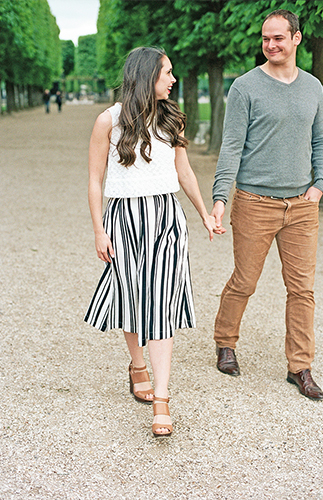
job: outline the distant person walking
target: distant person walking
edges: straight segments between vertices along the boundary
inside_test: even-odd
[[[58,91],[56,93],[56,101],[58,108],[58,112],[61,112],[62,102],[62,98],[61,93],[62,92]]]
[[[46,89],[43,94],[43,99],[45,106],[45,112],[48,113],[50,112],[50,101],[51,95],[49,90],[47,89]]]
[[[90,143],[89,160],[89,201],[93,224],[97,254],[107,264],[85,318],[87,322],[103,331],[122,327],[132,360],[129,366],[130,389],[137,401],[154,404],[153,432],[155,436],[170,435],[173,429],[168,407],[168,392],[174,331],[178,328],[190,328],[195,326],[195,319],[188,258],[188,239],[185,216],[175,194],[179,189],[179,184],[197,209],[212,241],[215,219],[208,215],[195,176],[189,164],[186,151],[187,141],[184,137],[185,117],[176,103],[168,100],[173,85],[176,81],[172,73],[171,63],[164,50],[143,47],[132,50],[127,59],[124,68],[123,99],[99,115],[95,123]],[[155,383],[155,393],[152,389],[143,356],[143,347],[147,342]],[[104,194],[109,199],[102,224],[102,183],[107,166],[107,177]]]
[[[227,102],[223,141],[217,167],[213,189],[214,207],[212,211],[220,230],[228,194],[236,177],[236,187],[231,212],[235,266],[233,273],[222,293],[220,305],[215,324],[215,338],[218,353],[217,366],[220,371],[236,377],[241,372],[234,352],[239,336],[240,323],[249,298],[254,292],[272,241],[276,239],[282,266],[283,279],[287,289],[285,350],[288,362],[287,381],[296,385],[304,396],[316,400],[323,400],[323,392],[314,381],[311,374],[311,364],[314,358],[315,345],[314,328],[314,280],[318,231],[318,211],[323,189],[323,101],[322,86],[318,79],[296,67],[296,50],[302,39],[297,16],[290,11],[278,10],[269,14],[265,19],[262,26],[263,51],[268,61],[235,80],[230,90]]]

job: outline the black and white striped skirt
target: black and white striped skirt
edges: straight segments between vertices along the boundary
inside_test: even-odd
[[[185,214],[175,194],[164,194],[137,198],[115,198],[109,200],[104,217],[104,229],[111,239],[115,254],[111,264],[107,263],[85,317],[86,322],[103,331],[121,327],[126,332],[138,333],[138,346],[144,346],[147,340],[167,339],[173,336],[175,329],[196,327],[188,257],[188,235]]]

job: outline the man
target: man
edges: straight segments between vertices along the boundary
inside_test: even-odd
[[[240,323],[249,298],[254,292],[270,247],[275,237],[282,265],[283,280],[287,289],[285,350],[288,363],[287,381],[297,385],[302,394],[314,400],[323,400],[323,392],[314,381],[311,374],[311,363],[314,358],[315,341],[313,325],[314,311],[314,299],[313,292],[317,242],[319,201],[323,190],[323,98],[322,87],[318,79],[296,67],[296,52],[302,37],[296,15],[287,10],[277,10],[267,16],[262,26],[263,50],[267,62],[236,79],[229,92],[226,111],[223,140],[213,187],[213,206],[212,214],[216,219],[219,234],[223,233],[222,220],[228,195],[235,178],[237,188],[234,195],[231,212],[235,266],[233,273],[222,293],[220,305],[215,324],[215,337],[218,357],[217,366],[220,371],[235,376],[241,374],[234,350],[239,336]]]

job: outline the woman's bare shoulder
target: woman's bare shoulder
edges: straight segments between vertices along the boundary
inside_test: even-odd
[[[97,119],[97,122],[100,126],[111,129],[113,125],[115,125],[119,115],[121,108],[121,103],[117,102],[112,106],[108,108],[99,115]]]
[[[98,116],[94,124],[91,137],[91,143],[100,142],[105,143],[110,137],[112,129],[112,118],[110,113],[107,109]]]
[[[112,116],[110,110],[109,112],[109,108],[106,109],[106,110],[101,113],[100,114],[97,118],[95,123],[96,125],[97,126],[101,128],[110,129],[112,128]]]

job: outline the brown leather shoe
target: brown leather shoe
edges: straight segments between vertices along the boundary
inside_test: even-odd
[[[240,376],[240,369],[235,355],[235,351],[228,347],[221,348],[217,347],[217,356],[218,354],[217,363],[217,368],[223,373],[228,374],[232,376]]]
[[[287,381],[298,386],[299,390],[302,394],[310,399],[315,400],[323,400],[323,392],[320,388],[314,381],[312,377],[310,369],[307,369],[295,374],[288,371]]]

